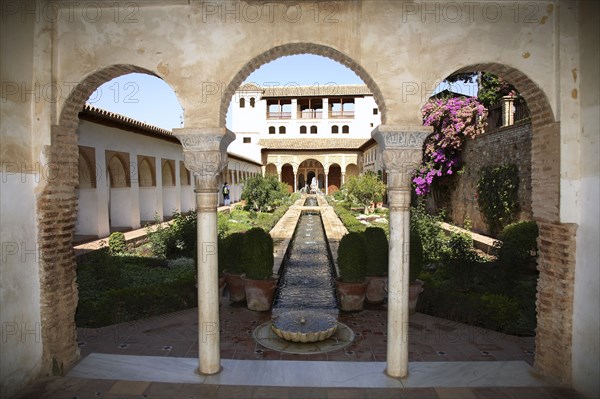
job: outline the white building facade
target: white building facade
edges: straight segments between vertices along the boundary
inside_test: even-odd
[[[287,184],[290,191],[296,191],[311,184],[313,177],[323,192],[328,193],[339,189],[348,176],[356,175],[363,171],[363,151],[367,148],[375,148],[369,156],[375,158],[377,154],[375,143],[364,147],[371,139],[371,132],[382,122],[379,109],[370,90],[364,85],[286,86],[275,86],[261,87],[248,82],[237,90],[233,99],[231,128],[236,134],[236,139],[229,147],[232,152],[242,151],[255,156],[260,153],[265,175],[278,175],[279,180]]]
[[[186,212],[195,209],[194,186],[192,175],[184,166],[183,150],[180,142],[170,131],[140,122],[127,117],[87,105],[81,113],[78,134],[79,159],[78,214],[75,228],[76,242],[109,236],[111,232],[137,229],[151,223],[168,219],[176,212]],[[228,181],[230,188],[230,198],[234,203],[240,200],[244,180],[261,172],[261,165],[238,155],[230,154],[228,168],[222,173],[221,184]],[[222,193],[219,199],[223,204]]]

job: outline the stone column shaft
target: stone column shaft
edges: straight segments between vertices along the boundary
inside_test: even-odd
[[[182,143],[186,168],[195,173],[196,193],[197,231],[197,261],[199,364],[198,373],[203,374],[216,374],[221,370],[220,359],[219,317],[217,228],[218,184],[219,175],[227,167],[227,147],[236,136],[224,128],[183,128],[174,130],[174,134]]]
[[[430,128],[420,126],[412,127],[400,127],[380,125],[373,133],[382,153],[383,164],[388,173],[388,194],[390,237],[388,275],[388,324],[386,373],[392,377],[401,378],[408,375],[408,355],[409,299],[408,295],[409,283],[409,270],[411,178],[422,159],[422,151],[424,140],[430,133]]]

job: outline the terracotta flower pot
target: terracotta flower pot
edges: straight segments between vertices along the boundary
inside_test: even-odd
[[[417,279],[413,282],[410,283],[409,288],[409,314],[413,314],[416,313],[417,302],[420,294],[423,290],[423,281]]]
[[[380,304],[384,302],[387,293],[387,289],[388,277],[378,277],[368,276],[367,278],[366,302],[373,304]]]
[[[229,294],[230,302],[243,302],[246,298],[244,286],[244,283],[242,279],[241,274],[235,274],[225,273],[225,278]]]
[[[336,288],[338,301],[340,305],[341,310],[346,311],[358,311],[363,310],[367,287],[367,281],[359,283],[347,283],[336,279]]]
[[[277,278],[273,278],[266,280],[253,280],[242,277],[244,282],[245,293],[247,305],[247,308],[254,311],[266,311],[270,309],[273,301],[278,280]]]

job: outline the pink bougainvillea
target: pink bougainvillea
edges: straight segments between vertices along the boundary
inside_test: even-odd
[[[425,195],[430,192],[433,181],[437,178],[447,175],[451,175],[460,169],[460,154],[465,138],[473,139],[483,132],[486,124],[487,110],[476,98],[468,97],[452,97],[443,99],[431,99],[424,106],[422,110],[424,125],[434,127],[434,132],[428,139],[425,145],[424,158],[420,168],[416,171],[413,181],[417,195]]]

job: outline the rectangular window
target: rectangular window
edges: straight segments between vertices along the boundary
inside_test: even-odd
[[[251,143],[251,138],[249,137],[244,137],[243,139],[243,143]]]
[[[373,115],[378,115],[378,108],[373,108]]]

